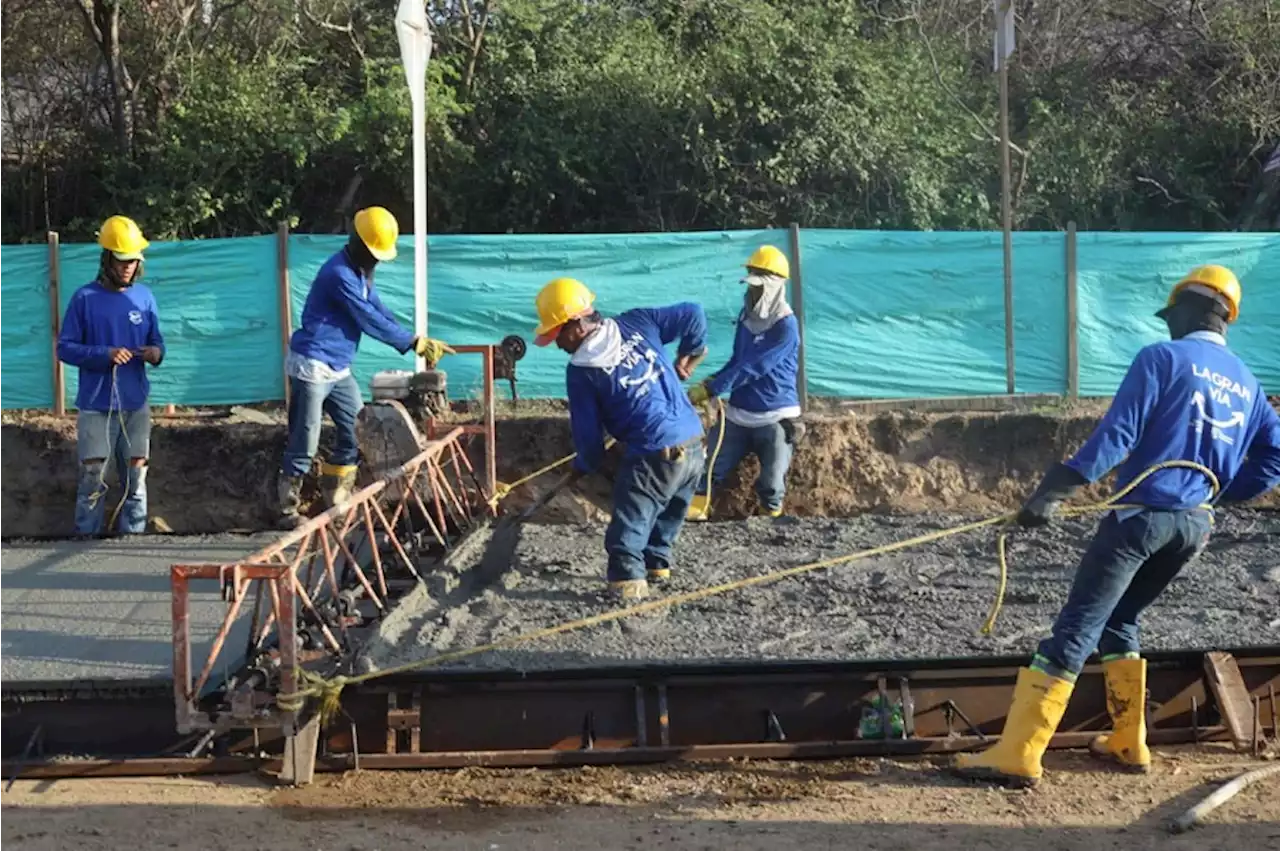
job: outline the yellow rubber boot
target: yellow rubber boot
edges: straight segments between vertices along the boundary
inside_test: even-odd
[[[1043,775],[1042,757],[1061,720],[1074,687],[1073,683],[1030,668],[1022,668],[1019,672],[1014,695],[1000,740],[995,746],[979,754],[963,754],[957,757],[953,770],[965,777],[992,780],[1006,785],[1024,787],[1034,786]]]
[[[1091,753],[1112,760],[1126,770],[1138,773],[1150,771],[1151,756],[1146,740],[1145,708],[1146,692],[1146,660],[1139,658],[1121,658],[1103,662],[1103,668],[1106,686],[1108,711],[1113,723],[1113,733],[1097,736],[1090,744]]]
[[[686,521],[700,522],[709,520],[710,504],[709,495],[695,494],[692,499],[686,514]]]
[[[321,466],[321,482],[322,490],[329,507],[345,505],[349,500],[355,489],[358,467],[354,465],[336,465],[325,462]]]

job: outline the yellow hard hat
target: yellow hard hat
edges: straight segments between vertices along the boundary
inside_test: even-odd
[[[98,244],[105,250],[112,252],[116,259],[124,261],[142,259],[142,253],[149,245],[138,225],[131,219],[122,215],[114,215],[106,220],[101,227],[98,236]]]
[[[555,340],[562,326],[568,322],[592,312],[595,295],[581,282],[573,278],[561,277],[550,281],[541,289],[536,298],[536,304],[539,320],[539,324],[535,330],[537,346],[546,346]]]
[[[1232,271],[1224,266],[1211,264],[1197,267],[1187,274],[1181,281],[1176,284],[1170,293],[1166,307],[1172,307],[1176,301],[1179,294],[1188,289],[1198,290],[1207,295],[1215,296],[1226,304],[1228,308],[1227,323],[1233,323],[1238,317],[1241,298],[1241,289],[1238,279]]]
[[[356,212],[354,219],[355,230],[360,239],[376,260],[383,261],[393,260],[397,255],[396,242],[399,235],[398,224],[393,214],[384,207],[374,206]]]
[[[760,246],[750,257],[745,264],[748,268],[763,270],[784,278],[789,278],[789,261],[782,251],[771,245]]]

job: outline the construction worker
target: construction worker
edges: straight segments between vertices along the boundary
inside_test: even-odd
[[[452,349],[443,342],[416,335],[404,328],[379,298],[372,279],[378,262],[394,260],[399,231],[396,219],[387,209],[375,206],[357,211],[349,242],[322,266],[310,288],[301,318],[301,325],[292,335],[286,367],[292,393],[288,413],[288,440],[278,479],[280,526],[288,528],[298,524],[303,477],[309,472],[319,443],[322,413],[328,413],[335,425],[335,441],[328,460],[321,465],[322,488],[330,505],[340,505],[348,499],[356,482],[358,454],[356,419],[362,407],[361,392],[350,370],[363,334],[368,334],[404,354],[412,350],[432,365]]]
[[[67,307],[57,345],[58,359],[78,368],[77,415],[77,450],[79,469],[75,515],[75,534],[86,537],[102,535],[105,515],[106,475],[113,459],[125,494],[114,510],[119,534],[144,533],[147,521],[146,478],[150,444],[149,381],[145,365],[160,366],[166,349],[160,330],[156,300],[151,290],[138,282],[143,272],[143,253],[149,244],[134,220],[118,215],[108,218],[99,229],[100,263],[97,278],[74,293]]]
[[[958,757],[958,772],[1014,785],[1033,785],[1042,775],[1041,758],[1064,713],[1077,676],[1095,647],[1101,656],[1113,733],[1094,740],[1090,750],[1128,770],[1146,772],[1151,764],[1144,723],[1146,664],[1139,654],[1138,616],[1209,542],[1211,483],[1203,471],[1171,466],[1152,473],[1122,500],[1128,507],[1107,512],[1079,566],[1067,600],[1048,638],[1041,642],[1030,666],[1021,669],[1000,742],[985,753]],[[1117,487],[1122,488],[1153,467],[1169,461],[1196,462],[1211,471],[1221,486],[1219,502],[1239,502],[1254,498],[1280,483],[1280,419],[1254,375],[1226,346],[1226,329],[1238,317],[1242,292],[1234,274],[1222,266],[1198,266],[1175,286],[1159,315],[1167,324],[1172,340],[1144,347],[1131,365],[1107,413],[1083,447],[1067,461],[1053,466],[1016,516],[1019,525],[1033,527],[1048,523],[1060,505],[1087,483],[1097,482],[1118,464]]]
[[[799,362],[799,326],[785,297],[790,265],[784,253],[770,244],[757,249],[746,262],[744,307],[739,316],[732,355],[726,365],[705,381],[690,388],[688,397],[695,406],[728,392],[731,396],[723,411],[723,438],[712,470],[705,471],[689,510],[688,520],[708,520],[711,483],[718,487],[749,452],[759,457],[761,469],[755,485],[761,512],[774,518],[782,515],[786,481],[795,443],[803,433],[797,378]]]
[[[606,431],[624,445],[625,453],[614,483],[612,515],[604,540],[608,558],[607,578],[611,595],[622,600],[640,599],[648,595],[648,580],[664,580],[670,576],[673,549],[705,460],[702,422],[680,386],[680,375],[687,376],[705,353],[706,320],[702,307],[693,303],[629,310],[613,318],[603,318],[594,308],[595,295],[582,283],[570,278],[558,278],[547,283],[535,298],[538,317],[535,342],[542,347],[554,342],[571,357],[566,369],[566,384],[575,449],[574,472],[578,477],[597,470],[603,458]],[[679,340],[677,362],[671,361],[664,346]]]

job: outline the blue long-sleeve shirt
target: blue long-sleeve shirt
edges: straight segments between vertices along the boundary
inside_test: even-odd
[[[702,423],[686,396],[665,346],[679,339],[678,355],[699,353],[705,345],[706,321],[702,306],[684,302],[670,307],[632,309],[603,324],[573,357],[565,372],[573,439],[576,451],[575,470],[586,473],[597,469],[603,457],[605,431],[622,443],[628,456],[640,456],[701,438]]]
[[[104,412],[115,410],[134,411],[147,407],[150,387],[144,360],[136,354],[142,348],[152,346],[160,348],[162,359],[165,347],[159,324],[157,305],[152,291],[143,284],[135,284],[121,291],[109,289],[96,280],[77,290],[72,296],[65,313],[57,347],[58,356],[61,361],[78,368],[79,378],[76,405],[78,410]],[[115,368],[115,394],[112,390],[113,366],[109,351],[115,348],[126,348],[136,353],[131,360]]]
[[[403,353],[409,351],[415,335],[403,327],[376,294],[372,280],[361,271],[344,248],[326,261],[311,286],[302,314],[300,327],[293,333],[290,344],[291,350],[302,356],[317,360],[338,371],[347,369],[354,359],[363,334],[367,334]]]
[[[753,334],[739,318],[730,361],[707,381],[708,391],[715,396],[730,393],[729,404],[741,410],[756,413],[761,413],[796,407],[800,404],[797,388],[798,359],[800,342],[798,322],[792,314],[779,320],[762,334]]]
[[[1208,332],[1196,332],[1181,339],[1146,346],[1134,359],[1109,409],[1084,446],[1065,463],[1093,483],[1118,465],[1117,488],[1122,488],[1154,464],[1177,459],[1198,462],[1213,471],[1222,487],[1221,500],[1238,501],[1253,498],[1280,483],[1280,420],[1256,378],[1219,335]],[[1146,478],[1124,502],[1159,509],[1182,510],[1198,506],[1210,498],[1211,485],[1201,472],[1183,468],[1169,468]]]

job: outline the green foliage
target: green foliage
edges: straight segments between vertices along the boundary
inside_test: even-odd
[[[870,228],[957,229],[998,227],[1000,190],[996,80],[990,70],[990,8],[962,2],[718,0],[439,0],[427,3],[437,43],[428,74],[429,219],[433,232],[636,231],[787,225]],[[5,170],[4,239],[40,238],[47,227],[85,239],[110,212],[128,212],[155,238],[241,235],[269,231],[282,219],[305,231],[341,231],[357,206],[381,202],[411,222],[411,109],[394,32],[394,0],[256,0],[214,5],[216,17],[202,22],[200,0],[98,2],[83,17],[59,0],[6,0],[4,7]],[[1014,210],[1018,227],[1041,228],[1225,229],[1241,219],[1261,163],[1280,133],[1280,27],[1265,0],[1213,3],[1191,21],[1171,2],[1103,4],[1048,0],[1024,11],[1011,81]],[[115,9],[119,44],[88,22]]]

